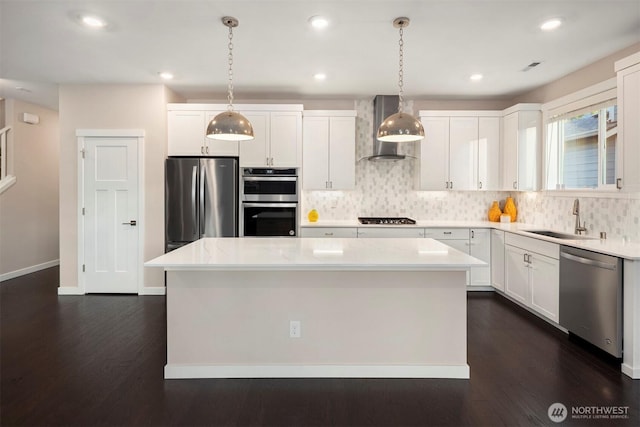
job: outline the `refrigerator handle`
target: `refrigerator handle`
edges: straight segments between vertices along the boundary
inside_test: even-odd
[[[192,173],[192,179],[191,198],[193,217],[193,224],[197,224],[197,196],[196,191],[197,193],[197,178],[198,166],[193,166]]]
[[[200,221],[199,226],[199,234],[198,239],[204,235],[205,221],[205,184],[207,177],[206,178],[207,168],[205,167],[201,167],[199,197],[200,195],[199,206],[199,217]]]

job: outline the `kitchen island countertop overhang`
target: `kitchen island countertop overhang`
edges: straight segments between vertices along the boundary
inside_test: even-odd
[[[432,239],[373,239],[271,238],[205,238],[145,263],[148,267],[163,267],[167,272],[167,361],[164,378],[331,377],[424,378],[470,378],[467,360],[466,271],[472,266],[485,263]],[[298,338],[291,325],[296,325]]]

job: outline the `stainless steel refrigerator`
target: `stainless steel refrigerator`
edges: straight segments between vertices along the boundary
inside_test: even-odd
[[[168,157],[165,166],[165,251],[167,252],[203,237],[238,237],[238,181],[239,173],[237,158],[178,158]]]

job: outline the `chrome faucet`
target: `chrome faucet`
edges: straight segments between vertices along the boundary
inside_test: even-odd
[[[575,199],[573,206],[573,213],[576,217],[575,232],[575,234],[582,234],[582,232],[586,232],[587,230],[586,226],[586,222],[582,224],[582,227],[580,224],[580,213],[579,200]]]

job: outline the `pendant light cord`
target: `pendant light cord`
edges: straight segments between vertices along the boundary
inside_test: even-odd
[[[399,29],[400,38],[399,41],[399,78],[398,82],[399,90],[399,101],[398,112],[401,113],[403,112],[403,44],[404,46],[403,37],[403,28],[402,25]]]
[[[229,41],[228,46],[229,51],[228,56],[228,66],[229,64],[228,73],[228,111],[233,111],[233,68],[232,70],[233,62],[233,27],[229,25],[229,33],[228,37]]]

